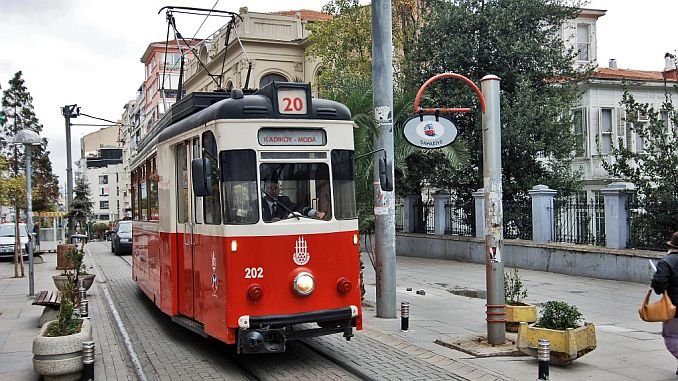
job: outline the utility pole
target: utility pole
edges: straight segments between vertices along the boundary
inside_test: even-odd
[[[71,105],[65,105],[62,109],[62,114],[65,118],[66,138],[66,143],[67,165],[66,169],[67,173],[67,182],[66,187],[67,191],[66,204],[66,211],[70,213],[73,195],[73,180],[72,169],[71,146],[71,123],[70,119],[79,116],[80,109],[76,104]],[[69,214],[68,219],[68,233],[69,241],[74,232],[73,219]]]
[[[391,0],[373,0],[372,5],[372,40],[373,102],[375,118],[378,129],[378,134],[374,140],[375,150],[383,149],[386,156],[386,163],[393,163],[394,155],[393,130],[393,79],[392,56],[392,21]],[[386,318],[396,318],[396,268],[395,245],[395,214],[394,191],[383,191],[380,186],[379,167],[379,155],[374,156],[374,191],[375,201],[374,205],[375,223],[376,291],[377,317]],[[393,168],[387,166],[390,173],[386,175],[393,179]]]
[[[487,320],[488,342],[493,345],[504,344],[506,339],[505,320],[505,298],[503,285],[504,277],[504,271],[502,258],[503,242],[503,221],[502,200],[503,196],[501,162],[501,134],[500,111],[500,78],[494,75],[487,75],[481,79],[481,87],[486,106],[486,111],[482,116],[483,160],[483,174],[485,209],[485,235],[487,307]]]

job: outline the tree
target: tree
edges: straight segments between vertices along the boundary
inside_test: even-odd
[[[661,106],[665,117],[649,103],[638,103],[625,87],[621,103],[626,113],[626,124],[631,131],[626,133],[634,132],[642,142],[643,150],[635,150],[626,144],[622,136],[611,148],[611,160],[604,159],[602,165],[613,177],[631,182],[636,186],[638,204],[631,218],[634,240],[641,248],[665,248],[664,244],[674,231],[678,231],[678,220],[675,216],[678,211],[678,177],[675,172],[678,167],[678,118],[667,88],[665,100]],[[640,115],[648,117],[648,122],[641,121]]]
[[[91,192],[88,183],[82,178],[77,178],[74,192],[74,196],[71,205],[71,209],[69,213],[69,218],[72,218],[83,230],[86,226],[87,218],[92,214],[93,204],[91,200]]]
[[[320,60],[322,67],[319,80],[321,96],[344,103],[349,108],[358,127],[355,131],[355,145],[356,157],[373,151],[373,142],[378,130],[374,121],[371,83],[372,79],[371,54],[371,21],[370,6],[360,6],[356,0],[333,0],[324,7],[324,11],[334,16],[332,20],[311,25],[310,46],[306,53]],[[394,140],[396,183],[411,176],[417,179],[410,182],[419,184],[425,181],[419,179],[423,174],[418,171],[410,171],[406,163],[407,157],[421,151],[407,143],[402,133],[405,122],[412,115],[414,91],[405,91],[397,82],[394,91]],[[398,69],[409,40],[414,37],[420,2],[412,0],[397,0],[393,2],[394,14],[394,36],[396,77],[399,77]],[[373,223],[373,177],[372,156],[357,160],[357,191],[361,231],[370,231]],[[461,165],[466,159],[465,147],[460,140],[443,150],[440,158],[449,169]],[[396,186],[396,190],[400,196],[409,194],[402,191],[410,188]]]
[[[501,77],[501,114],[503,193],[506,200],[527,199],[527,190],[538,184],[544,184],[568,194],[579,187],[578,175],[569,169],[574,155],[576,139],[571,128],[571,118],[563,118],[577,102],[580,92],[572,80],[587,75],[590,68],[579,70],[573,69],[575,51],[566,51],[560,36],[561,24],[576,16],[579,2],[560,0],[472,0],[442,1],[427,1],[425,21],[420,30],[410,54],[404,58],[406,86],[417,87],[431,77],[442,72],[453,72],[461,74],[476,82],[488,73]],[[482,134],[480,113],[456,114],[451,117],[459,131],[459,136],[468,146],[471,163],[451,173],[450,186],[465,199],[470,200],[472,192],[483,186]],[[422,105],[463,106],[479,109],[477,96],[461,83],[449,81],[433,85],[427,89]]]
[[[34,113],[33,100],[22,78],[22,72],[18,71],[9,82],[10,87],[3,92],[2,103],[2,109],[0,113],[0,150],[9,163],[11,169],[14,175],[25,173],[24,149],[12,143],[12,139],[20,130],[27,129],[40,134],[43,127]],[[38,211],[56,210],[56,201],[59,196],[58,179],[53,173],[52,166],[47,147],[47,138],[42,138],[41,145],[33,148],[32,153],[32,183],[34,187],[33,198],[33,209]]]

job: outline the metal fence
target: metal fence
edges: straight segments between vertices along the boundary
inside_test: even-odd
[[[660,251],[665,251],[667,248],[666,243],[670,238],[672,233],[678,229],[678,199],[660,202],[646,203],[640,203],[636,196],[631,196],[627,202],[627,211],[629,227],[629,236],[627,248],[642,249]]]
[[[569,243],[594,245],[601,246],[605,246],[605,223],[604,204],[602,198],[588,201],[574,198],[559,199],[557,197],[554,201],[553,214],[554,228],[552,241]]]
[[[401,202],[397,202],[395,205],[395,230],[398,232],[403,231],[404,223],[404,204]]]
[[[532,203],[531,199],[526,199],[524,200],[504,200],[503,205],[503,236],[507,239],[520,239],[531,240],[533,236],[532,221]]]
[[[413,210],[414,214],[414,232],[419,233],[434,234],[434,204],[433,200],[429,200],[424,202],[420,199],[415,202]]]
[[[475,236],[475,213],[474,202],[471,200],[466,201],[462,200],[451,200],[445,204],[445,210],[447,218],[445,229],[445,233],[463,236]]]

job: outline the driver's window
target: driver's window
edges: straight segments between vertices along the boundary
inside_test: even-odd
[[[256,223],[259,219],[259,206],[258,199],[259,191],[257,187],[256,174],[256,155],[254,150],[230,150],[220,152],[221,173],[222,183],[222,193],[224,222],[228,224],[251,224]]]

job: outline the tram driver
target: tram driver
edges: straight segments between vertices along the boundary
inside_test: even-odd
[[[280,195],[280,184],[276,181],[266,181],[264,187],[264,196],[262,204],[262,209],[263,220],[266,222],[274,222],[288,217],[291,212],[300,212],[302,215],[317,219],[324,219],[326,213],[315,209],[311,207],[307,207],[299,208],[288,196]]]

